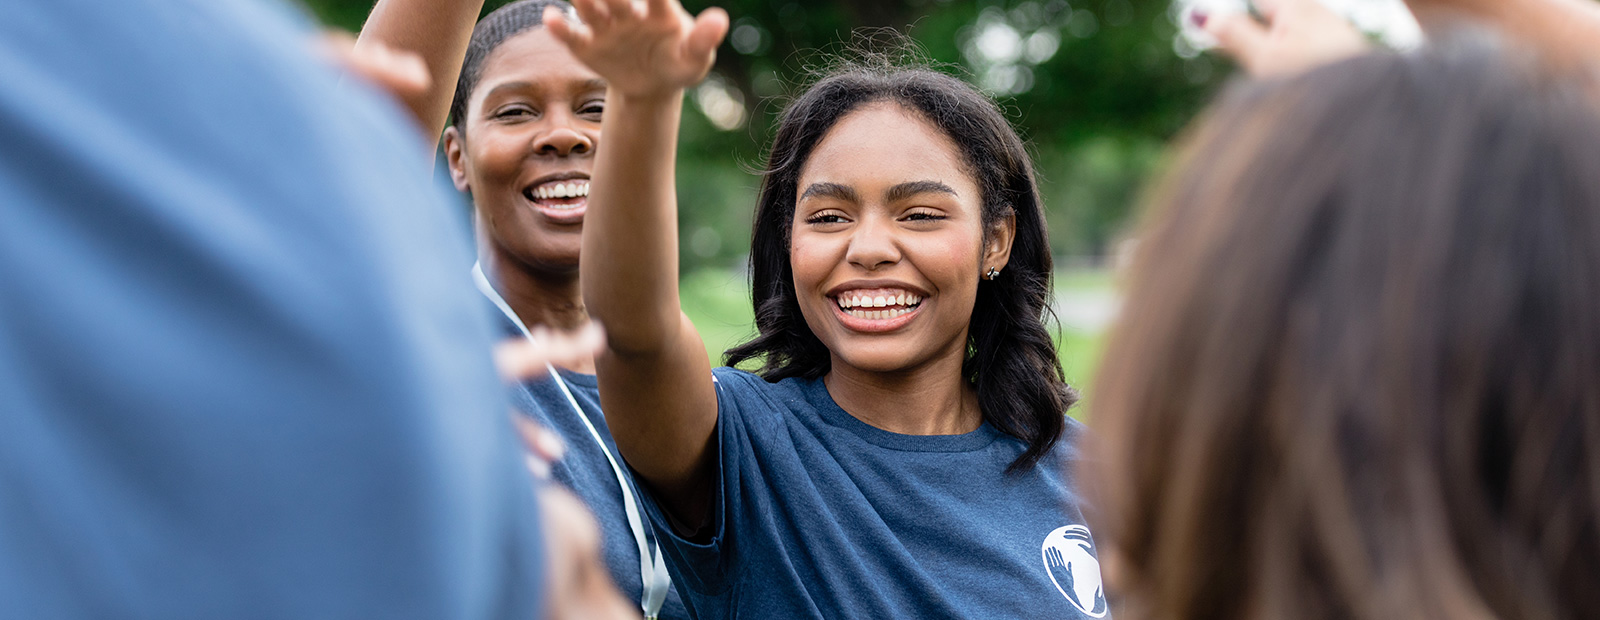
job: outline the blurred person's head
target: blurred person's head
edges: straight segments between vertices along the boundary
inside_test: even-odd
[[[1130,275],[1128,296],[1098,376],[1092,417],[1102,436],[1094,467],[1109,574],[1133,618],[1600,618],[1600,126],[1588,87],[1480,46],[1358,58],[1285,81],[1241,85],[1202,119],[1158,193]]]
[[[471,193],[481,247],[530,272],[576,276],[583,218],[587,205],[588,186],[605,103],[606,84],[542,27],[542,13],[548,5],[567,10],[569,5],[558,0],[520,0],[492,12],[477,25],[471,38],[451,108],[451,125],[444,134],[444,145],[453,181],[459,190]]]
[[[752,281],[758,337],[728,352],[728,364],[759,358],[768,381],[792,376],[816,378],[832,372],[901,373],[954,360],[974,388],[984,420],[1029,444],[1014,466],[1032,465],[1062,434],[1064,413],[1077,396],[1066,384],[1043,318],[1050,300],[1051,258],[1032,162],[1022,141],[993,102],[962,80],[928,69],[896,66],[888,60],[871,58],[829,74],[802,93],[782,114],[771,149],[757,207],[751,253]]]

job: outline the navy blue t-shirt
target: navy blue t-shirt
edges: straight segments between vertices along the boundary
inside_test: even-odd
[[[626,518],[624,499],[615,474],[605,454],[554,380],[546,378],[523,383],[513,394],[513,404],[532,419],[559,434],[567,447],[563,458],[552,465],[551,476],[579,497],[594,514],[602,532],[602,555],[614,581],[629,600],[641,601],[643,591],[639,548]],[[596,375],[559,370],[560,376],[612,455],[622,462],[600,407]],[[690,617],[676,589],[669,587],[658,618],[670,620],[686,620]],[[506,338],[523,338],[520,328],[496,308],[494,314],[501,318],[501,333]],[[654,529],[647,519],[642,524],[653,549],[655,544]],[[629,474],[628,481],[636,498],[641,496]]]
[[[50,0],[6,3],[0,14],[0,618],[296,619],[526,619],[540,616],[543,581],[538,508],[489,350],[491,329],[460,270],[469,260],[466,233],[449,211],[445,193],[427,178],[426,142],[395,103],[341,76],[312,52],[316,31],[281,3],[252,0]]]
[[[1103,618],[1108,614],[1094,549],[1069,472],[1080,427],[1072,422],[1061,443],[1035,467],[1012,475],[1004,472],[1025,449],[1024,443],[985,424],[972,433],[952,436],[899,435],[870,426],[837,407],[821,380],[788,379],[774,384],[741,370],[716,369],[719,413],[715,442],[720,458],[719,493],[707,542],[678,537],[657,504],[650,501],[650,513],[663,537],[674,576],[697,618]]]

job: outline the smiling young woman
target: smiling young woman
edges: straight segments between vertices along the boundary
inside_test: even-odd
[[[1043,321],[1052,267],[1027,150],[994,104],[970,86],[937,72],[881,65],[840,71],[807,89],[783,114],[763,180],[751,252],[759,337],[729,353],[730,361],[760,360],[760,375],[731,368],[712,369],[678,301],[674,154],[683,90],[705,76],[728,19],[717,9],[692,18],[674,0],[579,0],[580,25],[548,11],[545,26],[609,82],[606,149],[597,154],[581,272],[587,308],[608,328],[608,347],[597,360],[600,391],[619,449],[652,493],[651,509],[682,595],[698,617],[1105,617],[1107,608],[1091,537],[1080,513],[1070,472],[1077,429],[1063,415],[1076,397],[1064,381]]]

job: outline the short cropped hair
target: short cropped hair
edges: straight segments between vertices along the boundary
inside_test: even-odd
[[[542,26],[546,7],[554,6],[565,12],[571,12],[571,5],[562,0],[518,0],[493,11],[477,24],[471,36],[450,109],[450,121],[464,137],[468,103],[482,76],[483,65],[489,56],[507,40],[526,31]]]

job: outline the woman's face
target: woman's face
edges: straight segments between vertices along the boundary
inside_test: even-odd
[[[790,258],[798,301],[809,327],[831,351],[836,371],[843,365],[866,372],[906,372],[940,360],[964,359],[968,330],[981,274],[990,268],[1003,269],[1012,236],[1009,220],[985,241],[979,189],[952,140],[918,114],[894,103],[873,103],[845,115],[821,140],[800,172],[790,250]]]
[[[471,193],[481,226],[480,231],[499,250],[518,262],[540,270],[569,271],[577,268],[593,156],[599,137],[606,90],[604,80],[577,60],[543,28],[534,28],[504,41],[482,64],[482,75],[466,106],[465,136],[453,128],[446,131],[445,146],[455,187]]]

